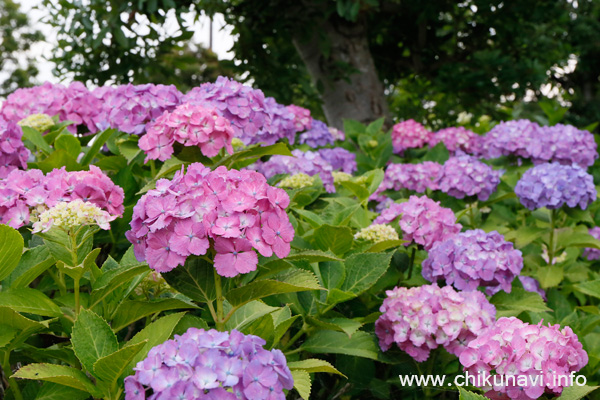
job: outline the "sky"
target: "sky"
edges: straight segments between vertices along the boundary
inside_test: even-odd
[[[38,78],[41,82],[48,81],[56,83],[61,81],[51,73],[55,64],[48,60],[52,57],[52,48],[57,45],[56,32],[51,26],[41,22],[47,14],[40,6],[43,0],[16,0],[21,6],[21,10],[29,16],[32,26],[43,33],[46,41],[35,44],[29,53],[38,61],[38,67],[40,71]],[[233,38],[231,34],[231,27],[225,24],[222,14],[217,14],[213,22],[213,51],[218,55],[220,59],[229,59],[233,58],[233,53],[229,51],[233,44]],[[195,35],[194,33],[193,41],[208,48],[209,38],[209,18],[203,15],[194,25]],[[167,31],[170,26],[174,26],[174,16],[170,15],[170,23],[167,19]],[[191,22],[191,17],[186,19]]]

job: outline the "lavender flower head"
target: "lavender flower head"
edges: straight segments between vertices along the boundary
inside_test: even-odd
[[[277,135],[280,139],[287,138],[290,144],[294,144],[295,140],[296,134],[299,131],[296,124],[296,116],[289,107],[277,103],[275,99],[271,97],[267,97],[265,100],[265,108],[268,114],[271,115],[271,127],[272,131],[277,133]]]
[[[572,208],[578,207],[585,210],[589,204],[596,200],[597,192],[591,175],[577,165],[563,165],[555,162],[540,164],[526,171],[516,185],[515,192],[524,206],[531,210],[543,207],[550,209],[557,209],[565,205]]]
[[[335,139],[326,123],[322,122],[322,121],[313,119],[311,129],[299,135],[299,144],[307,144],[310,148],[315,148],[333,144],[335,141]]]
[[[135,374],[125,379],[125,400],[166,399],[228,400],[285,400],[284,389],[292,390],[294,382],[285,357],[279,349],[267,350],[263,347],[266,343],[262,338],[252,335],[245,335],[235,330],[228,332],[190,328],[183,334],[152,348],[145,359],[139,362],[134,369]]]
[[[531,154],[528,148],[533,141],[538,140],[540,127],[539,125],[531,121],[522,119],[523,120],[517,120],[502,122],[497,125],[484,136],[481,143],[481,155],[485,158],[496,158],[505,155],[510,155],[525,158],[530,158]]]
[[[480,286],[486,287],[486,292],[490,295],[494,294],[501,290],[510,293],[512,280],[519,274],[523,267],[523,259],[520,251],[515,249],[512,243],[505,241],[503,236],[495,231],[488,233],[478,229],[460,233],[438,244],[429,251],[428,258],[422,262],[422,273],[424,278],[431,282],[435,282],[442,278],[449,285],[453,285],[456,289],[468,291],[475,290]]]
[[[430,351],[441,345],[449,352],[459,357],[468,344],[477,337],[488,327],[493,324],[496,312],[495,308],[485,297],[482,293],[477,291],[467,292],[456,292],[452,287],[448,286],[441,288],[434,284],[411,288],[399,287],[386,291],[387,296],[380,309],[382,314],[375,324],[375,331],[379,339],[379,344],[382,350],[386,351],[395,343],[418,362],[423,362],[429,357]]]
[[[319,155],[322,158],[331,164],[333,170],[340,171],[350,174],[354,173],[357,169],[356,154],[349,151],[343,148],[339,147],[329,148],[319,149],[316,151]]]
[[[561,329],[559,325],[534,325],[523,322],[514,317],[499,319],[491,326],[481,332],[477,338],[471,341],[460,355],[459,359],[465,370],[474,376],[486,374],[489,378],[490,385],[482,386],[482,389],[487,391],[486,396],[493,399],[515,399],[524,400],[540,398],[544,393],[558,395],[562,393],[563,385],[570,385],[570,378],[565,383],[565,378],[582,369],[588,362],[588,356],[574,331],[568,326]],[[528,378],[523,382],[514,375],[524,376]]]
[[[22,129],[14,122],[4,120],[0,114],[0,179],[6,178],[11,171],[18,169],[27,169],[27,162],[30,152],[24,145],[22,139]]]
[[[546,293],[541,287],[539,281],[534,278],[527,276],[519,275],[519,279],[524,289],[524,290],[535,293],[539,294],[544,300],[547,300]]]
[[[495,171],[488,165],[471,156],[465,154],[452,157],[446,161],[440,170],[438,175],[434,181],[434,185],[440,190],[455,198],[461,199],[467,196],[477,196],[478,200],[485,201],[495,191],[497,186],[500,182],[501,171]]]
[[[425,128],[423,125],[411,119],[395,124],[392,131],[392,142],[395,154],[401,154],[406,150],[412,148],[420,148],[428,144],[432,137],[433,133]]]
[[[390,164],[385,172],[383,180],[379,187],[373,195],[371,195],[370,200],[382,201],[386,197],[380,194],[388,190],[392,190],[396,191],[405,189],[422,193],[429,189],[436,190],[437,186],[434,181],[443,165],[429,160],[419,164]]]
[[[312,119],[310,111],[308,109],[298,106],[292,104],[287,106],[288,110],[294,114],[294,123],[296,132],[302,132],[311,129],[312,123]]]
[[[461,151],[468,154],[477,154],[480,145],[481,137],[475,133],[463,127],[450,127],[448,128],[442,129],[433,134],[429,142],[429,146],[433,147],[438,143],[443,142],[445,146],[451,154]]]
[[[600,259],[600,249],[592,248],[585,248],[583,254],[584,257],[591,261]],[[589,229],[589,234],[596,239],[600,239],[600,227],[594,227]]]
[[[594,164],[594,160],[598,158],[597,147],[594,137],[590,132],[578,129],[570,125],[558,124],[554,126],[545,126],[538,129],[539,136],[530,142],[527,149],[533,159],[534,163],[540,163],[554,161],[567,165],[576,164],[585,169]]]

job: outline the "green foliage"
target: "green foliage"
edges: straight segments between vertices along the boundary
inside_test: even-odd
[[[23,249],[23,239],[18,231],[6,225],[0,225],[0,280],[2,280],[12,273],[17,266],[22,255]]]

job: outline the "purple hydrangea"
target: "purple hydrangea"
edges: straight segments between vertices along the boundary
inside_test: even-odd
[[[523,259],[520,251],[514,248],[512,243],[504,240],[503,236],[495,231],[488,233],[482,230],[478,229],[463,232],[451,237],[432,248],[429,252],[428,258],[422,262],[422,273],[424,278],[431,282],[435,282],[442,278],[448,285],[452,285],[459,290],[474,290],[480,286],[487,287],[486,292],[491,295],[501,290],[510,293],[512,280],[519,274],[523,267]]]
[[[392,135],[391,133],[394,153],[401,154],[407,149],[416,148],[420,148],[428,144],[432,137],[433,133],[427,129],[421,124],[412,119],[411,119],[398,123],[393,126]]]
[[[375,200],[380,201],[386,198],[380,194],[388,190],[392,190],[396,191],[405,189],[422,193],[429,189],[436,190],[437,186],[434,181],[443,166],[438,163],[430,161],[426,161],[419,164],[390,164],[385,171],[384,178],[379,187],[373,195],[371,195],[370,200]]]
[[[437,143],[443,142],[445,146],[451,154],[461,151],[468,154],[477,154],[479,151],[481,137],[475,133],[463,127],[451,127],[442,129],[433,134],[433,135],[429,141],[429,146],[434,147]]]
[[[519,275],[519,279],[524,289],[524,290],[538,294],[545,300],[547,299],[545,291],[541,288],[539,281],[534,278],[527,276]]]
[[[299,131],[296,125],[296,116],[289,106],[285,106],[277,103],[275,99],[271,97],[267,97],[265,100],[265,106],[267,113],[271,115],[271,128],[273,132],[277,132],[277,134],[280,139],[287,138],[290,144],[294,144],[296,133]]]
[[[496,171],[486,164],[471,156],[462,154],[458,156],[452,157],[447,161],[443,165],[434,181],[434,185],[440,190],[455,198],[461,199],[467,196],[477,196],[478,200],[485,201],[495,191],[497,186],[500,182],[501,171]]]
[[[309,147],[314,148],[330,145],[334,143],[335,139],[326,123],[322,122],[322,121],[313,119],[311,129],[299,135],[299,144],[307,144]]]
[[[584,257],[591,261],[600,259],[600,249],[592,248],[585,248],[583,254]],[[600,227],[594,227],[589,229],[589,234],[596,239],[600,239]]]
[[[579,207],[583,210],[596,199],[597,192],[591,175],[577,165],[563,165],[555,162],[540,164],[526,171],[516,185],[515,192],[524,206],[531,210],[543,207],[550,209],[557,209],[566,204],[570,208]]]
[[[326,148],[317,150],[317,153],[325,160],[331,164],[333,170],[341,171],[350,174],[354,173],[357,169],[356,154],[349,151],[343,148],[339,147],[333,148]]]
[[[525,158],[530,158],[531,156],[529,149],[531,142],[537,140],[540,136],[540,126],[536,123],[524,119],[502,122],[497,125],[484,136],[481,143],[481,155],[485,158],[496,158],[504,155],[506,156],[510,155]]]
[[[16,169],[27,169],[27,161],[30,154],[29,150],[24,145],[22,141],[22,129],[14,122],[4,120],[0,114],[0,179],[6,178],[10,172]]]
[[[434,284],[411,288],[399,287],[386,291],[387,296],[379,310],[383,313],[375,323],[375,331],[379,339],[379,344],[382,350],[386,351],[395,343],[418,362],[423,362],[429,357],[430,351],[441,345],[450,353],[459,356],[469,343],[494,322],[496,311],[495,307],[488,301],[482,293],[477,291],[467,292],[456,292],[452,287],[448,286],[441,288]]]
[[[555,161],[565,165],[576,164],[583,168],[591,166],[598,157],[597,146],[593,136],[590,132],[578,129],[570,125],[558,124],[554,126],[547,126],[539,128],[538,133],[540,135],[530,142],[527,150],[535,163],[539,163]]]
[[[125,379],[125,400],[165,399],[224,400],[285,400],[284,389],[292,390],[294,382],[286,358],[279,349],[266,350],[263,346],[267,343],[261,338],[253,335],[245,335],[235,330],[228,332],[190,328],[183,334],[152,348],[145,359],[137,363],[134,375]]]
[[[486,396],[493,399],[516,399],[521,400],[538,399],[545,393],[556,395],[561,394],[564,386],[569,386],[571,373],[581,370],[588,362],[588,356],[574,331],[568,326],[561,329],[560,325],[527,324],[514,317],[503,317],[481,332],[477,338],[471,341],[460,355],[459,359],[465,370],[472,376],[488,376],[487,383],[482,378],[477,385],[487,392]],[[523,385],[517,375],[527,377]]]

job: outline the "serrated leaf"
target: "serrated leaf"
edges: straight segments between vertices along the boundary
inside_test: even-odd
[[[134,300],[124,301],[118,308],[112,321],[112,329],[117,332],[134,322],[149,315],[168,310],[198,308],[196,305],[174,298],[163,298],[149,301]]]
[[[494,304],[497,310],[497,318],[509,316],[517,316],[522,312],[526,311],[537,312],[542,312],[551,311],[551,309],[547,307],[540,295],[536,293],[526,291],[521,288],[513,288],[510,294],[503,291],[501,291],[494,295],[489,301]]]
[[[242,306],[234,312],[225,325],[226,329],[230,330],[234,329],[241,330],[250,323],[263,316],[279,309],[278,307],[272,307],[265,304],[260,301],[256,300]],[[230,310],[226,310],[227,313]]]
[[[94,375],[109,387],[110,387],[116,383],[120,376],[128,370],[128,365],[133,359],[142,349],[146,345],[147,340],[141,342],[129,345],[113,353],[99,359],[94,363],[93,368]],[[132,370],[128,372],[135,372]]]
[[[129,283],[133,279],[141,274],[150,272],[149,267],[145,264],[141,265],[132,265],[122,266],[106,271],[103,265],[103,274],[92,283],[92,290],[90,298],[90,308],[91,308],[98,304],[116,290]],[[108,259],[111,260],[117,265],[119,265],[110,258]]]
[[[49,145],[44,139],[41,133],[35,129],[27,126],[22,126],[21,128],[23,132],[23,138],[28,140],[34,144],[38,150],[40,150],[49,155],[52,151],[52,149]]]
[[[110,128],[98,133],[94,137],[93,142],[91,146],[81,160],[81,165],[85,166],[89,165],[99,152],[106,142],[111,136],[118,131]]]
[[[8,287],[15,288],[26,287],[45,271],[53,265],[54,265],[55,261],[46,246],[37,246],[24,252],[17,266],[8,277],[2,283]]]
[[[459,400],[487,400],[488,398],[476,393],[467,390],[461,387],[458,387],[459,393]]]
[[[600,280],[594,280],[592,281],[582,282],[574,285],[575,289],[580,292],[587,295],[592,296],[596,298],[600,298]]]
[[[50,317],[55,317],[62,316],[63,314],[59,307],[49,298],[44,294],[41,291],[29,288],[18,288],[16,289],[10,289],[4,292],[0,292],[0,306],[8,307],[16,311],[26,313]]]
[[[16,329],[19,331],[36,331],[43,330],[48,328],[48,323],[45,321],[40,322],[29,319],[20,314],[16,311],[8,307],[0,306],[0,324],[12,328]]]
[[[216,298],[216,291],[214,281],[214,267],[208,261],[198,258],[189,258],[183,266],[179,266],[171,271],[162,275],[169,285],[181,293],[198,302],[203,303],[213,302]]]
[[[327,304],[335,304],[350,300],[356,297],[357,297],[357,295],[353,293],[343,291],[339,289],[335,288],[331,289],[330,288],[327,297]]]
[[[16,336],[18,332],[19,331],[15,328],[9,327],[4,325],[0,322],[0,349],[10,343]]]
[[[294,381],[294,387],[303,400],[309,400],[310,395],[311,391],[311,379],[309,373],[305,371],[301,370],[291,370],[292,377]]]
[[[17,266],[22,255],[24,244],[21,234],[16,230],[6,225],[0,224],[0,281],[6,278]]]
[[[306,260],[310,262],[333,261],[341,261],[341,259],[337,257],[333,254],[329,252],[325,252],[317,250],[303,250],[299,251],[293,251],[285,258],[288,260]]]
[[[510,231],[505,234],[505,239],[509,240],[514,242],[516,248],[522,248],[548,232],[548,228],[541,228],[534,226],[524,226],[516,230]]]
[[[545,289],[548,288],[558,286],[562,281],[564,277],[564,272],[563,267],[555,265],[549,265],[545,266],[539,266],[537,274],[537,278],[540,283],[541,287]]]
[[[57,137],[54,143],[54,147],[58,150],[61,149],[68,153],[72,158],[76,159],[81,151],[81,145],[79,141],[76,137],[69,133],[63,133]]]
[[[307,321],[312,324],[326,329],[338,331],[343,332],[350,337],[355,333],[362,327],[363,323],[352,319],[339,317],[337,318],[320,319],[311,317],[307,317]]]
[[[345,333],[327,330],[318,331],[311,336],[299,347],[304,351],[312,353],[335,354],[342,354],[367,358],[375,360],[379,359],[380,352],[377,340],[373,335],[365,332],[357,332],[350,338]]]
[[[582,386],[575,385],[569,386],[564,388],[562,394],[556,399],[561,400],[579,400],[583,398],[592,392],[598,389],[600,386],[590,386],[586,385]]]
[[[300,361],[292,362],[288,362],[288,367],[292,370],[303,370],[310,373],[314,373],[321,372],[328,373],[337,374],[341,376],[346,377],[346,376],[337,370],[333,365],[328,362],[324,360],[316,359],[312,358]]]
[[[117,351],[119,347],[117,338],[106,321],[91,310],[82,309],[74,324],[71,339],[74,351],[77,357],[88,372],[93,373],[94,371],[93,366],[96,361]]]
[[[403,240],[386,240],[381,242],[375,243],[365,251],[368,252],[374,252],[372,253],[382,252],[392,248],[396,248],[400,246],[405,243],[407,242]]]
[[[84,400],[89,398],[90,394],[86,392],[67,386],[65,386],[51,382],[45,382],[40,389],[35,398],[35,400],[63,400],[67,399],[72,400]]]
[[[44,173],[49,173],[54,169],[58,169],[64,166],[67,171],[78,171],[84,169],[76,160],[76,158],[71,156],[68,152],[62,149],[57,149],[48,156],[48,157],[41,161],[37,162],[36,166]]]
[[[101,395],[86,375],[80,370],[67,366],[52,364],[29,364],[19,369],[13,376],[16,378],[47,381],[67,386],[90,393],[94,397],[101,397]]]
[[[351,248],[353,241],[353,237],[351,229],[347,227],[337,226],[333,226],[326,224],[315,229],[313,236],[316,246],[322,251],[330,250],[335,254],[339,256],[343,255]]]
[[[359,295],[374,285],[387,270],[390,264],[392,253],[368,253],[364,254],[353,254],[345,260],[346,278],[340,289],[341,291]]]

